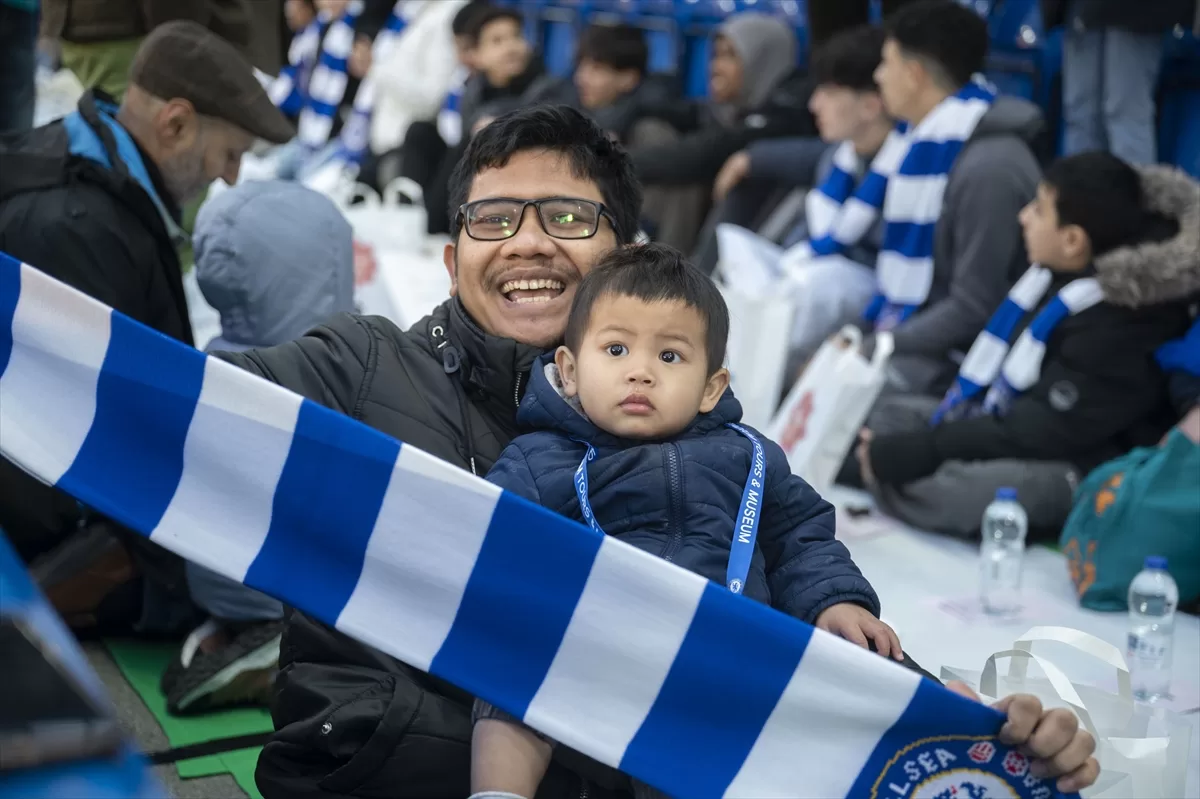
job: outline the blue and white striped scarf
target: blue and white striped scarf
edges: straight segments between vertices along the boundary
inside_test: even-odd
[[[268,93],[278,107],[286,113],[299,115],[297,139],[314,152],[328,143],[348,82],[347,63],[354,41],[354,26],[363,9],[363,0],[351,0],[340,17],[333,21],[323,13],[295,38],[289,50],[289,66],[283,70]]]
[[[889,661],[619,541],[559,516],[345,416],[159,334],[28,266],[0,253],[0,456],[167,549],[283,601],[358,640],[461,687],[565,744],[677,797],[845,796],[879,798],[996,795],[1052,799],[1055,786],[1031,775],[1027,758],[997,742],[1003,714],[958,696]]]
[[[808,241],[800,245],[808,248],[805,259],[840,254],[859,243],[875,223],[884,205],[889,176],[894,173],[907,149],[907,143],[902,130],[898,128],[889,134],[861,182],[856,178],[860,168],[860,160],[851,141],[843,141],[834,152],[830,172],[822,183],[807,194],[805,205],[805,222],[808,229]]]
[[[369,148],[371,119],[377,91],[375,78],[372,71],[361,83],[355,97],[352,112],[340,135],[341,157],[345,162],[360,164]],[[403,31],[428,0],[397,0],[384,27],[375,38],[372,48],[372,64],[378,64],[389,56]]]
[[[866,318],[875,323],[876,330],[890,330],[908,318],[926,303],[933,282],[935,226],[942,213],[944,196],[949,174],[960,152],[995,99],[995,90],[978,77],[954,95],[945,99],[906,134],[906,151],[895,160],[898,165],[893,174],[886,174],[886,191],[882,211],[885,227],[882,247],[876,263],[879,293],[866,311]]]
[[[469,69],[460,66],[452,78],[449,91],[437,116],[437,127],[439,134],[448,147],[458,146],[462,138],[462,126],[461,103],[470,74]]]
[[[1103,301],[1103,292],[1096,278],[1079,278],[1066,285],[1035,317],[1010,349],[1010,339],[1022,320],[1037,308],[1054,278],[1050,270],[1034,264],[1017,282],[971,347],[955,381],[931,419],[933,425],[978,413],[1002,415],[1007,412],[1014,398],[1036,384],[1040,376],[1047,341],[1054,330],[1065,318],[1093,307]]]

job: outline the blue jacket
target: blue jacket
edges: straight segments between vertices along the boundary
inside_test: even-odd
[[[723,425],[741,419],[741,405],[728,390],[711,413],[701,415],[681,434],[666,442],[624,441],[597,428],[558,393],[541,361],[535,366],[517,417],[522,430],[536,430],[518,437],[506,449],[487,477],[491,482],[582,524],[583,518],[574,484],[574,474],[586,451],[578,441],[589,441],[598,452],[588,468],[590,500],[596,519],[606,533],[723,585],[745,481],[750,471],[754,447],[746,437]],[[744,590],[745,595],[812,624],[832,604],[854,602],[879,615],[879,603],[875,592],[853,563],[845,546],[834,538],[834,509],[800,478],[792,475],[783,450],[760,435],[767,461],[765,488],[756,548]]]

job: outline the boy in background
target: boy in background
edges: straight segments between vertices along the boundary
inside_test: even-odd
[[[1165,167],[1135,168],[1104,151],[1062,158],[1048,169],[1034,200],[1019,213],[1026,247],[1034,265],[1022,276],[973,345],[945,399],[918,395],[883,397],[869,419],[856,452],[862,474],[885,511],[915,527],[963,537],[977,536],[983,511],[999,487],[1014,487],[1029,516],[1031,534],[1057,535],[1069,512],[1079,476],[1137,446],[1153,446],[1178,417],[1169,404],[1166,374],[1154,358],[1157,349],[1183,335],[1189,326],[1188,304],[1200,293],[1200,185],[1181,171]]]

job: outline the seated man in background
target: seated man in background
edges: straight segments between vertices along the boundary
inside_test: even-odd
[[[191,346],[193,338],[177,247],[181,240],[181,206],[199,195],[217,178],[236,184],[243,155],[258,137],[278,144],[291,138],[292,128],[267,96],[248,63],[231,44],[194,22],[178,21],[158,26],[140,45],[129,76],[130,85],[119,109],[98,91],[84,94],[75,113],[6,141],[0,149],[0,249],[167,336]],[[9,461],[0,459],[0,525],[27,563],[46,556],[30,568],[51,602],[75,629],[110,626],[122,632],[165,633],[181,620],[160,618],[163,603],[147,602],[149,584],[179,596],[183,561],[140,536],[129,535],[68,496],[29,477]]]
[[[886,37],[876,77],[888,114],[908,124],[904,148],[885,162],[871,165],[887,182],[886,194],[869,196],[884,225],[882,248],[876,261],[878,291],[865,316],[870,329],[890,332],[895,342],[885,392],[940,394],[949,386],[957,369],[956,358],[969,347],[1009,288],[1028,266],[1017,221],[1018,212],[1034,197],[1041,170],[1030,146],[1043,125],[1037,107],[1013,97],[996,97],[991,88],[974,80],[983,69],[989,41],[986,21],[954,0],[922,0],[902,8],[885,25]],[[863,226],[843,237],[840,220],[833,235],[836,248],[846,248]],[[873,353],[874,336],[866,337],[864,351]]]
[[[703,101],[661,106],[649,109],[653,117],[635,125],[628,142],[637,173],[647,188],[643,213],[657,240],[687,252],[692,249],[709,206],[713,181],[728,157],[754,140],[787,136],[807,136],[815,132],[807,104],[806,81],[796,70],[797,44],[794,31],[781,19],[754,12],[734,14],[716,30],[710,67],[710,97]]]
[[[1154,355],[1164,343],[1178,339],[1189,327],[1189,302],[1200,290],[1200,262],[1196,257],[1196,231],[1200,230],[1200,185],[1179,171],[1153,166],[1140,172],[1106,152],[1095,152],[1061,159],[1048,170],[1035,199],[1019,215],[1033,266],[1019,280],[972,347],[953,386],[943,400],[925,396],[885,396],[874,410],[857,451],[862,474],[885,511],[916,527],[961,536],[976,536],[983,511],[1000,487],[1016,487],[1033,535],[1057,535],[1069,512],[1079,478],[1098,465],[1138,446],[1153,446],[1178,417],[1168,401],[1166,378]]]

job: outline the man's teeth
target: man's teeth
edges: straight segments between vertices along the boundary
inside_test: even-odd
[[[564,284],[560,281],[552,279],[537,279],[533,280],[515,280],[509,281],[502,285],[500,293],[507,294],[513,291],[524,290],[533,290],[550,289],[560,291],[564,289]]]

